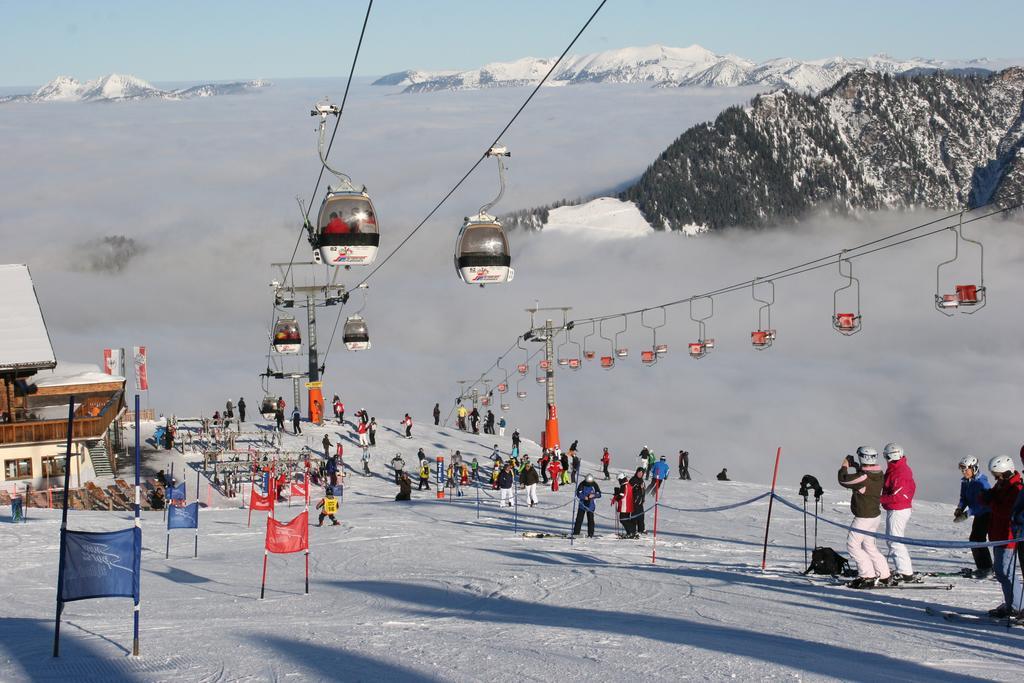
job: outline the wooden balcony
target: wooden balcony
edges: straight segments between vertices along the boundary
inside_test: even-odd
[[[111,394],[102,405],[92,402],[88,402],[79,407],[76,411],[73,427],[72,440],[77,441],[102,439],[107,428],[120,415],[124,408],[124,391],[119,389]],[[30,420],[11,423],[0,423],[0,445],[23,445],[67,441],[67,419],[60,420]],[[97,411],[93,406],[99,407]]]

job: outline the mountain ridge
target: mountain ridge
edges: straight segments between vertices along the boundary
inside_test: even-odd
[[[242,93],[270,86],[268,81],[256,80],[221,83],[208,83],[171,90],[161,89],[142,79],[131,75],[113,73],[92,80],[81,82],[71,77],[63,75],[58,76],[31,93],[0,97],[0,103],[31,102],[110,102],[152,99],[176,100]]]

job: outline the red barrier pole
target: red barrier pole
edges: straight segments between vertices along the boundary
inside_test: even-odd
[[[652,564],[656,564],[656,550],[657,534],[658,512],[658,504],[660,493],[661,480],[657,480],[655,487],[655,506],[653,520]]]
[[[767,517],[761,569],[764,571],[766,567],[767,545],[768,545],[769,531],[776,486],[777,476],[781,454],[781,447],[778,447],[774,468],[771,490],[771,495],[769,499],[769,505]]]

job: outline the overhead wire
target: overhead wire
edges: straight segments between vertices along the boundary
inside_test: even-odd
[[[434,206],[426,215],[399,243],[390,253],[376,264],[357,286],[362,286],[387,263],[391,260],[455,193],[465,182],[487,157],[486,151],[472,165],[444,196]],[[532,100],[605,5],[608,0],[601,0],[596,8],[534,88],[487,148],[487,151],[499,144],[503,135],[508,131]],[[324,358],[325,364],[341,317],[341,311],[339,311]]]

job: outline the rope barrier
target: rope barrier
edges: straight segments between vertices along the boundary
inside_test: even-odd
[[[837,522],[813,513],[807,512],[801,507],[783,498],[777,494],[773,494],[774,498],[784,505],[833,526],[877,539],[917,546],[951,549],[962,549],[985,548],[1002,546],[1017,542],[1024,542],[1024,537],[1013,539],[983,542],[955,541],[939,539],[922,539],[898,536],[893,536],[888,534],[857,529],[851,526]]]
[[[705,508],[681,508],[669,505],[665,503],[656,503],[656,506],[681,512],[693,513],[712,512],[718,512],[733,509],[754,503],[772,495],[771,492],[766,492],[750,499],[736,503],[713,507]]]

